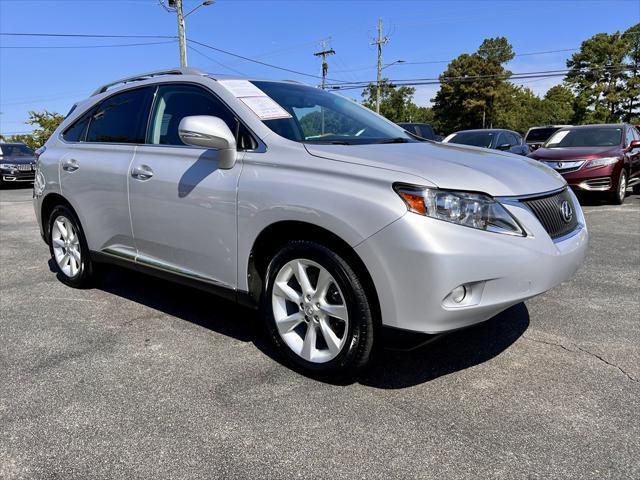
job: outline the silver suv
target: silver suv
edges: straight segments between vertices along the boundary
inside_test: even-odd
[[[274,344],[288,360],[307,371],[339,373],[352,372],[366,364],[381,326],[433,334],[481,323],[510,306],[541,293],[570,278],[584,259],[588,236],[580,206],[561,176],[541,163],[507,153],[472,147],[419,141],[399,127],[345,97],[293,82],[259,81],[216,77],[190,68],[148,73],[105,85],[76,107],[38,153],[34,205],[41,231],[63,281],[74,288],[88,285],[98,262],[115,263],[210,290],[225,297],[260,308]]]

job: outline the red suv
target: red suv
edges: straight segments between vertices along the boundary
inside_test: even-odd
[[[566,127],[559,130],[549,137],[542,147],[531,153],[527,156],[541,161],[558,171],[572,188],[577,191],[605,193],[613,203],[620,204],[624,202],[627,187],[634,186],[634,193],[640,193],[640,134],[634,126],[627,124],[603,124]]]

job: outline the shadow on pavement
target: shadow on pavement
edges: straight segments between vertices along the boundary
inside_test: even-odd
[[[374,356],[370,367],[355,380],[359,383],[376,388],[395,389],[413,386],[487,361],[503,352],[525,332],[529,324],[529,313],[523,302],[481,324],[436,338],[431,342],[413,349],[427,336],[410,335],[408,345],[411,350],[404,351],[379,348]],[[96,287],[100,289],[235,339],[252,343],[263,353],[279,363],[289,366],[272,346],[263,327],[258,312],[197,289],[187,287],[115,266],[102,266]],[[355,379],[313,378],[337,385],[353,384]]]
[[[405,352],[386,350],[380,351],[367,371],[359,379],[360,383],[377,388],[390,389],[405,388],[433,380],[439,377],[483,363],[499,355],[517,340],[529,327],[529,314],[525,303],[520,303],[504,311],[486,322],[441,336],[434,341],[414,350]]]

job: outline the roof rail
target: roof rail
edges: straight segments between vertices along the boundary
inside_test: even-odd
[[[197,75],[204,76],[208,74],[198,69],[182,67],[183,68],[176,68],[149,72],[125,78],[103,85],[93,92],[91,96],[94,96],[105,92],[112,87],[121,84],[125,84],[130,82],[146,80],[155,76],[170,75]]]

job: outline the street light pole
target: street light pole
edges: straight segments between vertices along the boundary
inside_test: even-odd
[[[379,18],[378,27],[378,35],[377,40],[372,43],[377,46],[378,53],[377,72],[376,101],[376,113],[380,114],[380,99],[381,91],[382,71],[383,67],[382,62],[382,46],[388,42],[388,37],[383,37],[383,25],[382,20],[383,19]]]
[[[185,22],[183,12],[182,4],[182,0],[176,0],[176,8],[178,27],[178,32],[180,55],[180,63],[181,67],[187,67],[186,37],[185,28]]]
[[[215,0],[207,0],[199,4],[186,14],[183,14],[183,0],[167,0],[168,7],[165,5],[164,0],[160,0],[160,4],[169,12],[175,11],[176,12],[178,27],[178,35],[180,55],[180,63],[181,67],[187,67],[187,52],[186,29],[185,18],[192,14],[199,8],[203,6],[208,6],[213,4]]]

